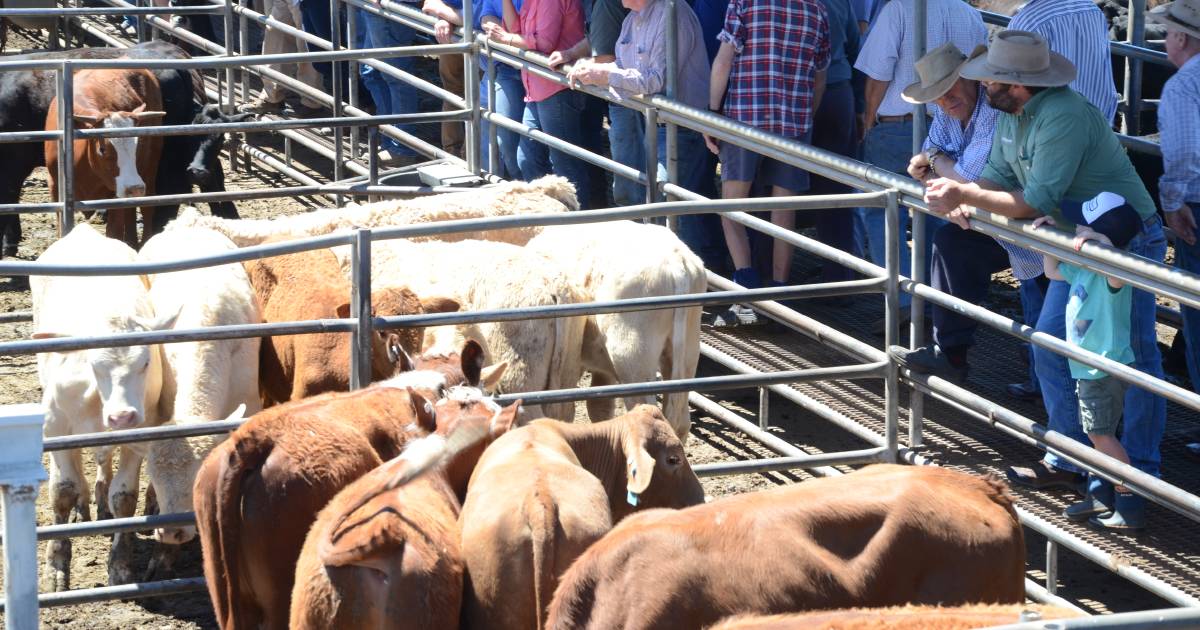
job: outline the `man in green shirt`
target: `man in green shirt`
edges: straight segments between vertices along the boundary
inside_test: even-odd
[[[1060,211],[1062,201],[1082,202],[1107,191],[1124,197],[1143,220],[1142,229],[1127,248],[1133,253],[1161,263],[1165,255],[1166,243],[1153,202],[1103,115],[1082,96],[1066,87],[1076,74],[1072,62],[1050,51],[1041,35],[1020,31],[1002,31],[996,37],[986,57],[978,57],[963,68],[961,77],[983,81],[990,105],[1001,111],[988,164],[977,182],[965,184],[943,178],[928,183],[925,199],[930,209],[967,228],[967,216],[961,205],[973,206],[1013,218],[1051,217],[1065,230],[1075,227]],[[1125,428],[1122,441],[1135,467],[1157,476],[1160,462],[1159,445],[1165,425],[1165,401],[1133,386],[1125,399]],[[1051,429],[1087,444],[1080,425],[1074,384],[1066,358],[1035,346],[1035,364]],[[1150,375],[1162,378],[1161,359],[1156,345],[1154,294],[1135,289],[1131,327],[1136,368]],[[1008,475],[1013,482],[1040,488],[1054,486],[1078,487],[1084,477],[1076,466],[1050,453],[1045,460],[1029,468],[1009,468]],[[1063,339],[1065,332],[1064,314],[1070,286],[1063,281],[1051,281],[1036,329]]]

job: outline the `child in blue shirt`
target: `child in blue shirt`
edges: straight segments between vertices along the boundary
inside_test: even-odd
[[[1120,281],[1047,256],[1044,260],[1046,277],[1070,283],[1070,295],[1065,314],[1066,339],[1069,343],[1119,363],[1129,365],[1135,362],[1130,340],[1132,288]],[[1101,452],[1128,465],[1130,459],[1115,434],[1122,415],[1127,384],[1103,371],[1069,359],[1071,375],[1075,378],[1081,426],[1094,447]],[[1123,249],[1140,232],[1142,223],[1135,210],[1119,195],[1104,193],[1083,203],[1062,202],[1064,217],[1076,223],[1075,249],[1079,250],[1085,242],[1092,240]],[[1140,509],[1123,515],[1120,503],[1134,503],[1132,494],[1124,486],[1114,486],[1091,474],[1088,494],[1083,500],[1068,507],[1065,512],[1068,519],[1079,521],[1088,519],[1096,525],[1114,529],[1140,529],[1144,524]],[[1055,223],[1048,216],[1034,221],[1035,226]]]

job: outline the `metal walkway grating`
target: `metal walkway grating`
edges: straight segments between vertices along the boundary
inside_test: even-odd
[[[1149,529],[1138,536],[1091,529],[1085,524],[1072,524],[1060,515],[1074,494],[1012,488],[1020,506],[1039,517],[1120,558],[1194,597],[1200,597],[1200,546],[1196,538],[1200,525],[1155,504],[1148,512]],[[942,465],[975,473],[1003,473],[1007,465],[1032,463],[1042,451],[926,395],[922,453]],[[702,341],[761,371],[838,365],[853,361],[853,357],[798,333],[780,333],[759,327],[737,330],[704,330]],[[971,372],[967,388],[1038,421],[1045,421],[1042,404],[1017,401],[1004,393],[1005,384],[1024,380],[1027,369],[1019,357],[1021,347],[1016,339],[981,326],[970,358]],[[883,430],[883,388],[880,380],[822,382],[792,387],[881,435]],[[1162,443],[1163,479],[1190,492],[1200,493],[1200,461],[1185,452],[1186,437],[1200,428],[1200,414],[1169,403],[1167,429]],[[869,334],[870,324],[883,312],[881,298],[858,296],[853,306],[839,308],[805,304],[801,312],[879,348],[883,340]],[[907,447],[908,396],[901,397],[900,440]],[[804,444],[824,451],[842,448],[837,445]],[[826,422],[826,432],[847,435],[842,430]],[[812,423],[824,423],[814,416]]]

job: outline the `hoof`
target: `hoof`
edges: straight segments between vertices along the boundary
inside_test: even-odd
[[[70,590],[70,578],[69,573],[56,569],[50,567],[46,567],[41,582],[40,590],[43,592],[57,592]]]
[[[148,582],[173,577],[174,571],[174,563],[179,551],[179,545],[173,545],[158,543],[155,548],[142,581]]]
[[[109,575],[109,585],[112,586],[134,582],[134,574],[133,570],[129,565],[129,561],[118,563],[110,562],[108,573]]]

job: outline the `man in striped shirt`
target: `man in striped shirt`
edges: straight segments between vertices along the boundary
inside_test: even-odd
[[[1088,101],[1099,109],[1109,123],[1113,123],[1117,108],[1118,96],[1113,79],[1108,32],[1109,25],[1102,11],[1092,0],[1029,0],[1013,17],[1008,28],[1038,33],[1046,39],[1051,51],[1059,54],[1071,61],[1077,69],[1076,79],[1068,86],[1083,95]]]
[[[1200,0],[1181,0],[1160,7],[1148,14],[1148,21],[1167,25],[1165,45],[1169,60],[1180,69],[1165,85],[1158,110],[1158,120],[1164,164],[1164,174],[1159,182],[1159,195],[1166,222],[1176,233],[1175,248],[1176,265],[1188,272],[1200,274],[1200,248],[1197,244],[1194,211],[1200,207]],[[1187,351],[1187,365],[1193,388],[1200,388],[1200,311],[1186,307],[1182,309]]]
[[[937,105],[922,152],[912,157],[907,172],[914,178],[923,181],[930,178],[947,177],[963,183],[977,180],[988,162],[998,111],[987,104],[986,91],[978,81],[961,78],[958,73],[969,57],[948,42],[917,61],[916,69],[921,80],[905,89],[904,98],[912,103],[933,103]],[[1024,319],[1028,323],[1036,322],[1040,313],[1046,286],[1041,256],[1029,250],[947,223],[934,232],[931,279],[934,288],[972,303],[979,303],[986,297],[992,275],[1010,267],[1019,282]],[[897,349],[893,351],[900,362],[915,371],[934,374],[957,381],[963,381],[967,374],[967,353],[973,344],[977,321],[935,305],[932,310],[934,344],[912,350]],[[1009,393],[1026,399],[1041,396],[1030,360],[1030,382],[1008,385]],[[981,45],[972,52],[971,58],[982,54],[987,50]]]

